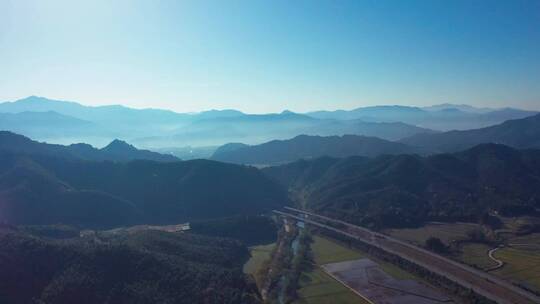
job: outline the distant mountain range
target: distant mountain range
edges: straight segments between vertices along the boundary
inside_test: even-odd
[[[283,164],[301,159],[311,159],[326,156],[335,157],[362,156],[372,157],[387,154],[418,154],[423,155],[447,152],[455,152],[464,150],[480,144],[496,143],[518,148],[540,148],[540,114],[524,118],[507,121],[501,124],[485,128],[462,131],[434,132],[420,133],[396,142],[387,141],[377,138],[353,135],[324,137],[318,136],[300,136],[287,140],[276,140],[258,145],[247,145],[238,143],[228,144],[220,147],[214,152],[212,159],[228,162],[244,164],[267,165]]]
[[[421,133],[433,133],[433,130],[468,129],[493,125],[511,119],[521,118],[535,114],[534,112],[512,109],[479,109],[464,105],[443,105],[424,108],[397,106],[386,106],[359,108],[351,111],[321,111],[302,114],[285,111],[281,113],[253,115],[234,110],[213,110],[197,113],[177,113],[172,111],[155,109],[134,109],[118,105],[90,107],[74,102],[52,100],[41,97],[32,96],[18,101],[0,103],[0,128],[26,135],[38,140],[56,143],[68,144],[82,141],[98,146],[103,146],[115,138],[122,138],[137,146],[153,149],[218,146],[231,142],[240,142],[248,144],[258,144],[277,139],[285,140],[300,135],[339,136],[348,134],[379,137],[383,139],[395,141]]]
[[[374,137],[369,137],[353,135],[335,136],[326,137],[301,135],[289,140],[275,140],[263,144],[251,146],[240,144],[231,144],[225,145],[217,149],[211,158],[220,161],[242,164],[269,165],[283,164],[301,159],[312,159],[324,156],[337,157],[346,157],[355,155],[372,157],[387,154],[400,154],[425,153],[420,149],[403,144],[384,140]]]
[[[443,104],[430,106],[426,107],[422,107],[421,109],[427,111],[436,111],[453,110],[457,110],[468,113],[487,113],[497,111],[501,109],[486,108],[486,107],[483,108],[479,108],[464,104],[455,104],[445,103]]]
[[[259,115],[245,114],[241,116],[223,117],[208,119],[195,119],[189,124],[175,130],[173,135],[165,136],[157,136],[135,139],[133,143],[148,147],[160,147],[172,143],[187,143],[204,146],[229,143],[230,142],[241,142],[249,144],[263,143],[275,139],[288,139],[300,135],[317,135],[324,136],[352,134],[359,134],[367,136],[375,136],[390,140],[396,140],[416,134],[434,131],[401,123],[375,123],[356,120],[330,120],[316,119],[305,115],[285,111],[278,114],[267,114]]]
[[[87,160],[102,161],[106,160],[111,161],[122,161],[124,162],[132,160],[150,160],[167,162],[168,161],[178,161],[179,159],[171,155],[162,154],[145,150],[139,150],[125,142],[120,140],[115,140],[105,147],[101,149],[95,148],[87,144],[73,144],[68,146],[42,143],[33,140],[21,135],[6,131],[0,131],[0,151],[25,154],[78,159]]]
[[[442,154],[426,157],[412,155],[382,156],[375,158],[353,157],[339,159],[326,157],[308,161],[304,160],[281,166],[264,168],[263,172],[288,188],[293,198],[301,206],[344,219],[351,222],[375,228],[419,226],[428,221],[477,221],[481,215],[491,210],[507,215],[534,214],[540,207],[540,150],[515,150],[506,146],[487,143],[456,154]]]
[[[538,114],[538,112],[528,111],[510,108],[498,109],[475,108],[467,105],[458,105],[447,104],[443,105],[435,106],[425,108],[402,106],[383,106],[363,107],[348,111],[343,110],[333,111],[319,111],[307,113],[311,117],[323,119],[334,119],[343,120],[358,119],[370,122],[401,122],[425,128],[442,131],[455,130],[464,130],[484,127],[496,124],[512,119],[519,119]]]
[[[408,138],[401,140],[402,143],[427,149],[437,152],[454,152],[466,149],[479,144],[486,143],[497,143],[506,145],[517,148],[540,148],[540,114],[525,118],[507,121],[501,124],[485,128],[462,131],[451,131],[442,133],[430,134],[418,134]]]

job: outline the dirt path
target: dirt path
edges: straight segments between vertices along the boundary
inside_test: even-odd
[[[485,270],[488,271],[492,271],[500,268],[504,266],[504,262],[494,257],[494,253],[502,247],[497,247],[488,251],[488,255],[490,259],[494,261],[497,265],[494,266],[487,269]]]

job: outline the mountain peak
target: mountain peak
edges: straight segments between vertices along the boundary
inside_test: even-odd
[[[44,97],[33,95],[17,100],[14,102],[28,103],[32,103],[45,102],[50,101],[50,100]]]
[[[120,151],[137,150],[134,146],[122,140],[118,139],[114,139],[113,141],[103,148],[101,149],[104,151],[111,152]]]

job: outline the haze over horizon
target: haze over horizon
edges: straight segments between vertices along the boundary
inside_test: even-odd
[[[540,0],[23,0],[0,0],[0,304],[144,304],[167,303],[204,304],[373,303],[540,304],[540,31]]]
[[[425,106],[444,103],[467,104],[479,107],[513,107],[534,110],[540,110],[540,1],[454,1],[451,7],[440,1],[395,2],[391,1],[310,2],[216,1],[192,2],[98,1],[74,4],[69,1],[3,1],[0,5],[0,101],[10,101],[32,95],[93,105],[120,104],[136,108],[160,108],[183,112],[194,112],[212,109],[235,109],[250,113],[280,112],[285,109],[298,112],[355,108],[376,105],[402,105]]]
[[[361,106],[354,106],[350,108],[326,108],[310,109],[300,112],[292,111],[287,108],[279,109],[274,112],[249,112],[233,108],[210,108],[193,111],[184,112],[169,108],[156,107],[150,106],[147,107],[143,106],[142,107],[132,106],[128,104],[115,103],[107,104],[98,104],[86,103],[75,100],[68,100],[51,98],[44,96],[31,95],[11,100],[0,100],[0,103],[11,103],[23,101],[35,98],[40,99],[78,104],[87,107],[96,107],[119,106],[140,110],[147,110],[149,109],[170,111],[182,114],[184,113],[188,114],[192,113],[195,114],[210,111],[238,111],[250,115],[281,113],[284,112],[289,111],[300,114],[306,114],[321,111],[350,111],[361,108],[380,107],[389,106],[387,107],[400,106],[427,109],[431,107],[445,107],[452,108],[454,105],[457,110],[461,107],[472,107],[481,110],[500,110],[512,108],[514,109],[535,111],[536,110],[540,111],[540,107],[536,109],[526,109],[522,108],[505,106],[503,107],[477,107],[469,104],[447,103],[438,103],[422,105],[408,104],[404,105],[396,104],[377,104]]]

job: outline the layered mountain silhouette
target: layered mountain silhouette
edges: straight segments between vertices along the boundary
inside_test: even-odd
[[[537,113],[515,109],[482,109],[464,105],[454,105],[448,104],[424,108],[401,106],[380,106],[359,108],[351,111],[321,111],[302,114],[286,111],[274,114],[247,114],[234,110],[213,110],[197,113],[177,113],[172,111],[155,109],[134,109],[118,105],[104,106],[85,106],[75,102],[52,100],[43,97],[31,96],[17,101],[0,103],[0,128],[15,132],[41,140],[58,143],[72,143],[82,141],[101,146],[115,138],[125,138],[141,147],[164,148],[192,146],[217,146],[232,142],[242,142],[248,144],[258,144],[277,139],[284,140],[300,135],[339,136],[348,134],[379,137],[388,140],[397,140],[423,133],[435,133],[431,130],[468,129],[494,125],[510,119],[520,119]]]
[[[440,152],[453,152],[463,150],[482,143],[497,143],[506,145],[517,148],[540,148],[540,115],[536,115],[521,119],[510,120],[498,125],[479,129],[460,131],[452,131],[434,134],[418,134],[400,141],[403,143]]]
[[[273,165],[286,163],[302,159],[309,159],[318,158],[323,156],[338,157],[345,157],[357,155],[371,157],[387,154],[401,154],[424,153],[425,151],[403,144],[384,140],[374,137],[369,137],[353,135],[335,136],[326,137],[301,135],[288,140],[275,140],[263,144],[251,146],[240,144],[228,144],[218,148],[211,159],[227,162],[243,164],[266,165]]]
[[[50,142],[66,144],[83,141],[100,147],[115,138],[123,138],[140,147],[156,149],[187,147],[217,146],[232,142],[241,142],[253,145],[277,139],[282,140],[292,138],[299,135],[340,136],[348,134],[379,137],[383,139],[395,141],[421,133],[433,133],[433,130],[468,129],[494,125],[510,119],[524,118],[536,113],[515,109],[481,109],[463,105],[442,105],[425,108],[398,106],[383,106],[359,108],[351,111],[321,111],[302,114],[287,111],[271,114],[246,114],[236,110],[213,110],[197,113],[177,113],[172,111],[155,109],[134,109],[118,105],[104,106],[85,106],[75,102],[52,100],[41,97],[32,96],[19,101],[0,103],[0,115],[22,115],[21,118],[5,118],[1,128]],[[42,115],[44,119],[27,119],[27,123],[20,123],[25,115]],[[43,127],[46,116],[50,117],[51,127]],[[53,120],[64,121],[64,126],[55,125]],[[52,117],[63,115],[63,119]]]
[[[516,150],[503,145],[486,144],[477,146],[469,150],[453,154],[443,154],[426,157],[411,155],[383,156],[375,158],[351,157],[342,159],[330,158],[322,158],[308,161],[304,160],[281,166],[265,168],[264,172],[288,188],[299,204],[318,211],[345,219],[352,222],[376,228],[391,227],[416,226],[430,220],[455,221],[477,221],[481,215],[489,211],[496,211],[507,215],[534,214],[540,206],[540,150]]]
[[[258,115],[246,114],[238,116],[196,120],[174,131],[175,134],[168,136],[158,136],[136,139],[135,143],[145,146],[151,146],[160,147],[175,142],[185,142],[197,145],[219,145],[231,142],[241,142],[249,144],[263,143],[275,139],[288,139],[302,134],[309,135],[329,136],[351,134],[359,134],[367,136],[375,136],[389,140],[398,140],[415,134],[434,131],[402,123],[380,123],[366,122],[359,120],[316,119],[306,115],[285,111],[278,114],[266,114]]]
[[[335,119],[359,119],[364,121],[379,122],[400,122],[440,131],[457,130],[462,130],[485,127],[503,122],[507,120],[523,118],[537,114],[539,112],[528,111],[510,108],[498,109],[475,108],[467,105],[459,105],[446,104],[437,106],[423,108],[406,106],[383,106],[363,107],[348,111],[343,110],[333,111],[317,111],[306,114],[316,118]]]
[[[61,223],[89,227],[109,227],[140,223],[176,223],[196,218],[211,218],[244,214],[258,214],[287,203],[287,197],[284,190],[254,168],[203,160],[168,162],[175,158],[151,152],[138,150],[122,141],[114,141],[108,146],[100,150],[84,144],[67,146],[43,144],[9,132],[0,132],[0,221],[15,224],[40,225]],[[147,160],[132,160],[145,157]]]
[[[73,144],[68,146],[43,143],[38,142],[21,135],[6,131],[0,131],[0,151],[4,151],[16,153],[20,153],[34,155],[44,155],[67,158],[75,158],[87,160],[104,161],[102,160],[115,161],[127,161],[139,159],[159,161],[178,161],[179,159],[171,155],[162,154],[146,150],[140,150],[120,140],[115,140],[105,147],[101,149],[95,148],[87,144]]]

